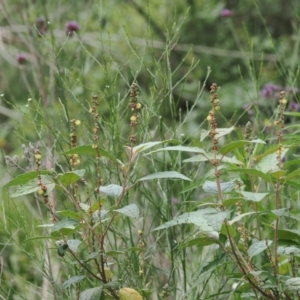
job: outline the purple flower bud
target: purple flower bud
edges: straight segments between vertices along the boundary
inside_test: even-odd
[[[66,23],[65,28],[67,36],[72,36],[74,32],[75,32],[79,31],[80,27],[78,23],[75,21],[70,21]]]
[[[283,87],[278,86],[274,84],[270,83],[271,84],[266,84],[261,91],[261,96],[265,98],[278,98],[279,94],[279,92],[283,90]]]
[[[47,24],[45,17],[40,17],[36,20],[35,25],[36,27],[39,33],[39,34],[43,35],[47,30],[48,29]]]
[[[19,53],[16,57],[16,61],[17,59],[18,64],[23,65],[28,61],[27,56],[25,53]]]
[[[223,9],[220,14],[222,17],[227,18],[232,16],[233,14],[232,10],[225,8],[227,9]]]

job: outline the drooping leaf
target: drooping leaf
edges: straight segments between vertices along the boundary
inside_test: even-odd
[[[269,247],[270,247],[273,242],[272,240],[267,240],[269,241],[263,240],[261,241],[257,241],[252,244],[249,248],[248,251],[248,255],[251,257],[253,257],[259,254]]]
[[[96,148],[92,146],[94,145],[82,145],[84,146],[79,146],[71,149],[62,153],[65,155],[76,154],[91,155],[96,156],[97,154]],[[114,162],[119,163],[121,162],[111,154],[111,153],[104,149],[100,147],[99,151],[101,156],[107,157],[109,159]]]
[[[12,198],[17,197],[23,196],[29,194],[39,191],[41,188],[40,184],[39,186],[38,184],[38,180],[36,179],[34,179],[27,182],[27,183],[23,185],[18,187],[17,191],[15,192],[11,195]],[[46,175],[41,175],[41,181],[43,185],[47,188],[47,193],[50,193],[55,187],[55,185],[51,177]]]
[[[180,141],[176,140],[173,139],[173,140],[158,141],[154,142],[149,142],[138,145],[132,148],[135,153],[139,153],[151,148],[157,145],[165,143],[171,143],[180,144]]]
[[[85,170],[86,169],[80,169],[82,170],[77,170],[69,172],[63,173],[65,174],[60,174],[58,175],[58,179],[62,185],[67,185],[71,184],[75,182],[84,176]]]
[[[119,209],[113,210],[120,213],[126,216],[133,218],[138,218],[139,214],[139,210],[136,204],[130,204],[128,205],[123,207]]]
[[[167,171],[165,172],[160,172],[148,175],[144,177],[137,180],[138,181],[142,181],[158,179],[180,179],[189,181],[193,181],[184,175],[175,171]]]
[[[122,194],[123,188],[124,187],[114,184],[109,184],[111,185],[104,186],[100,186],[99,191],[111,197],[117,198],[118,197]]]
[[[80,295],[79,300],[99,300],[102,293],[102,287],[95,287],[86,290],[80,293]]]
[[[217,195],[218,193],[218,187],[216,182],[214,181],[205,181],[205,182],[202,187],[205,192],[213,195]],[[231,181],[227,182],[224,182],[220,183],[220,186],[221,190],[223,193],[230,192],[233,190],[236,185],[236,183]]]
[[[65,289],[69,287],[70,285],[78,283],[82,281],[85,277],[84,275],[77,275],[79,276],[74,276],[70,278],[62,284],[62,289]]]
[[[38,173],[39,172],[34,171],[32,172],[30,172],[19,175],[15,178],[10,181],[5,185],[4,184],[4,188],[11,187],[9,186],[23,185],[34,179],[37,179]],[[48,175],[52,173],[51,171],[41,170],[40,173],[42,175]]]
[[[269,193],[257,193],[244,191],[240,191],[241,194],[245,200],[253,201],[255,202],[259,202],[264,199],[268,194],[269,196]]]
[[[78,248],[81,243],[81,241],[77,239],[69,239],[71,240],[67,240],[67,242],[68,246],[71,251],[76,252],[78,251]]]

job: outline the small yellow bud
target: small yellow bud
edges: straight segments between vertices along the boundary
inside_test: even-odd
[[[130,120],[133,122],[135,122],[137,120],[136,116],[131,116]]]
[[[37,153],[36,155],[35,153],[35,160],[41,160],[41,156],[42,158],[41,154]]]
[[[44,194],[44,190],[41,189],[37,191],[38,195],[43,195]]]
[[[206,119],[208,120],[206,121],[211,121],[212,119],[212,118],[209,114]]]
[[[138,234],[141,235],[143,234],[143,231],[142,230],[138,230]]]
[[[285,98],[284,98],[280,100],[280,104],[286,105],[285,104],[287,103],[287,99]]]
[[[219,111],[220,110],[220,106],[216,106],[213,108],[217,111]]]
[[[119,294],[120,300],[143,300],[142,296],[135,290],[130,288],[122,288],[119,292]]]
[[[136,109],[141,109],[142,105],[141,103],[137,103],[136,105]]]
[[[81,121],[79,120],[75,120],[75,122],[74,123],[76,127],[80,126],[81,125]]]

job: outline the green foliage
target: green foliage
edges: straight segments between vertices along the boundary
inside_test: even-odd
[[[0,68],[6,71],[0,77],[1,100],[0,111],[3,122],[0,139],[5,165],[0,213],[0,296],[6,299],[160,299],[300,299],[299,265],[300,251],[299,176],[300,170],[297,150],[299,146],[298,97],[299,91],[295,85],[298,79],[299,40],[297,27],[299,4],[294,1],[244,1],[224,11],[228,1],[118,1],[47,1],[22,2],[13,0],[2,3],[3,13],[0,20],[2,36]],[[263,88],[260,96],[259,91],[268,81],[275,84]]]

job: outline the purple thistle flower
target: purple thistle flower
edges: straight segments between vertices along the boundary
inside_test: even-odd
[[[67,36],[72,36],[74,32],[75,32],[79,31],[80,27],[78,23],[75,21],[70,21],[66,23],[65,28]]]
[[[16,57],[16,59],[18,63],[18,64],[23,65],[28,61],[27,55],[24,53],[19,53]]]
[[[297,102],[293,101],[292,101],[289,106],[288,109],[291,111],[299,111],[300,107],[300,106]]]
[[[220,14],[222,17],[227,18],[232,16],[233,14],[232,10],[225,8],[227,9],[223,9]]]
[[[261,96],[265,98],[277,98],[279,96],[279,92],[283,90],[283,87],[281,87],[271,83],[267,84],[266,84],[261,91]]]

